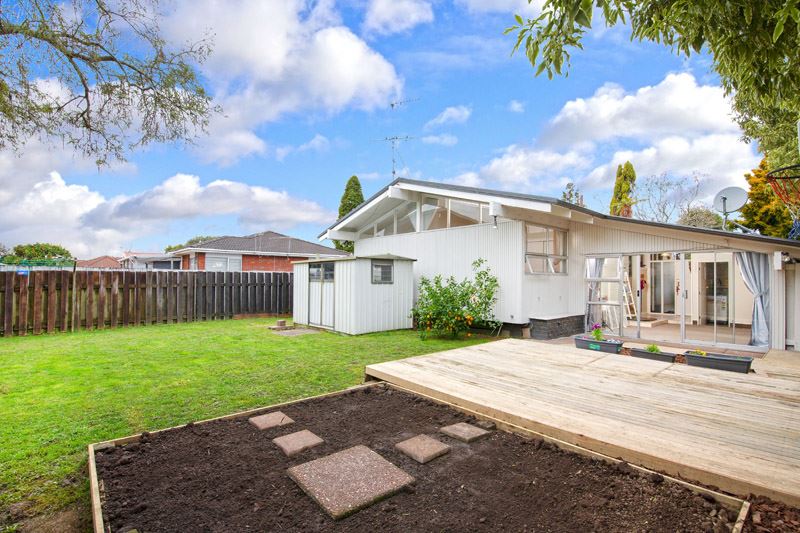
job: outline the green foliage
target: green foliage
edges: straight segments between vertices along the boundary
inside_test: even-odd
[[[787,208],[774,192],[765,177],[769,171],[767,160],[765,157],[760,163],[758,168],[754,169],[745,176],[749,186],[747,203],[741,210],[741,217],[737,222],[751,229],[758,230],[761,234],[776,237],[787,237],[792,226],[792,218]]]
[[[487,338],[420,340],[414,332],[406,330],[356,336],[347,336],[324,332],[301,337],[282,337],[267,329],[276,319],[248,319],[229,321],[213,321],[0,339],[0,502],[0,532],[8,505],[24,501],[33,503],[32,513],[54,513],[78,501],[82,512],[88,504],[87,444],[177,425],[341,389],[361,383],[365,365],[486,342]],[[82,516],[84,524],[92,521],[88,513]]]
[[[564,191],[562,191],[562,200],[580,207],[585,207],[584,196],[573,181],[566,184]]]
[[[517,34],[514,52],[522,46],[537,75],[546,71],[549,76],[566,74],[570,64],[570,49],[583,49],[583,39],[590,28],[594,11],[601,13],[607,27],[623,24],[631,29],[631,40],[647,41],[669,46],[678,54],[688,57],[702,53],[707,53],[726,93],[732,95],[734,115],[749,138],[757,140],[762,151],[769,154],[774,168],[800,161],[797,144],[796,124],[800,114],[800,0],[765,0],[759,3],[748,0],[701,0],[680,2],[656,0],[546,0],[538,16],[525,21],[517,14],[515,24],[505,31]]]
[[[655,344],[651,344],[646,347],[646,351],[650,352],[651,353],[660,353],[661,351],[660,347]]]
[[[345,189],[340,201],[339,212],[339,218],[342,218],[364,202],[364,197],[360,182],[357,176],[353,175],[348,180],[346,184]],[[344,241],[334,240],[334,244],[337,249],[353,253],[355,244],[351,241]]]
[[[723,225],[723,217],[716,212],[704,206],[691,207],[685,210],[678,219],[677,223],[682,225],[701,228],[722,229]]]
[[[47,243],[28,244],[16,245],[13,249],[13,256],[23,260],[65,259],[73,259],[72,254],[65,248],[59,245]]]
[[[193,247],[205,242],[219,238],[219,236],[196,236],[181,244],[169,245],[164,248],[165,253],[174,251],[188,247]]]
[[[21,154],[29,138],[38,137],[60,144],[68,145],[102,165],[114,159],[123,160],[127,151],[149,143],[190,140],[205,130],[210,114],[217,111],[196,72],[196,68],[210,53],[210,42],[201,35],[193,42],[170,43],[166,39],[159,24],[164,9],[159,0],[127,0],[121,3],[102,0],[26,0],[0,9],[0,73],[0,149],[9,148]]]
[[[478,259],[473,264],[474,280],[465,279],[459,283],[452,276],[444,280],[440,274],[431,279],[424,277],[420,278],[418,302],[412,310],[412,314],[421,338],[425,339],[431,334],[439,336],[449,335],[456,338],[474,325],[496,329],[502,324],[494,318],[494,306],[499,283],[497,279],[485,265],[485,259]]]
[[[618,165],[613,193],[610,204],[610,215],[621,216],[630,218],[632,215],[632,209],[635,202],[633,197],[636,179],[636,173],[632,164],[630,161],[626,161],[624,165]]]
[[[602,324],[596,323],[592,325],[592,329],[590,333],[592,337],[595,341],[604,341],[605,339],[602,328]]]

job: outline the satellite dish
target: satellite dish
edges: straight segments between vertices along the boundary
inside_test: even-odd
[[[747,193],[744,189],[737,187],[727,187],[716,194],[713,201],[713,207],[718,211],[726,215],[729,213],[735,212],[741,209],[747,202]]]

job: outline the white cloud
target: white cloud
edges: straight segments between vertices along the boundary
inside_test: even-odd
[[[569,100],[552,120],[542,136],[542,141],[551,145],[572,145],[582,142],[592,142],[623,138],[652,140],[672,135],[689,136],[711,133],[731,133],[740,131],[731,116],[730,101],[719,86],[699,85],[693,75],[685,73],[667,75],[665,79],[655,86],[645,86],[630,94],[617,84],[607,84],[598,89],[592,97]]]
[[[129,197],[118,197],[103,203],[84,216],[82,221],[92,228],[124,227],[133,224],[152,224],[167,221],[213,215],[238,215],[240,223],[250,226],[267,226],[285,228],[302,223],[316,223],[328,221],[336,217],[314,202],[295,198],[284,191],[276,191],[265,187],[227,180],[215,180],[206,185],[202,185],[198,176],[185,174],[176,174],[159,185],[145,192]]]
[[[275,150],[275,156],[278,161],[283,161],[288,155],[310,151],[319,152],[325,152],[330,149],[331,143],[329,139],[323,135],[317,133],[311,140],[298,146],[284,146],[280,147]]]
[[[480,175],[483,180],[496,182],[505,187],[522,186],[529,185],[532,179],[541,178],[551,180],[559,173],[585,168],[589,165],[590,160],[586,155],[575,150],[571,150],[564,153],[516,145],[511,145],[505,149],[501,155],[495,158],[481,168]]]
[[[701,197],[711,196],[723,187],[733,185],[747,187],[743,174],[758,165],[759,158],[753,151],[752,147],[742,142],[737,134],[713,134],[692,139],[680,137],[668,137],[655,142],[652,146],[639,150],[622,150],[615,152],[610,161],[593,169],[579,184],[586,188],[605,188],[613,186],[617,165],[629,160],[633,163],[638,176],[643,177],[665,173],[680,176],[701,175]]]
[[[421,24],[433,22],[434,14],[430,3],[423,0],[371,0],[367,8],[364,23],[365,33],[385,35],[407,31]]]
[[[456,3],[474,14],[499,13],[519,14],[525,16],[531,16],[537,13],[541,10],[542,0],[533,0],[531,3],[526,0],[456,0]]]
[[[512,100],[508,103],[507,110],[514,113],[524,113],[525,109],[525,105],[523,102],[516,100]]]
[[[464,123],[470,118],[472,111],[471,107],[460,105],[458,106],[451,106],[446,108],[435,117],[425,124],[425,128],[428,129],[447,124],[451,124]]]
[[[466,172],[459,175],[444,181],[447,183],[458,185],[473,187],[481,187],[484,183],[484,181],[477,172]]]
[[[422,137],[422,142],[426,144],[433,144],[445,146],[453,146],[458,143],[458,139],[456,136],[449,134],[442,134],[438,135],[430,135]]]
[[[163,24],[167,35],[180,42],[194,39],[208,29],[214,35],[214,51],[202,68],[211,83],[216,102],[222,105],[224,113],[211,121],[209,138],[200,143],[199,152],[210,159],[229,164],[246,155],[265,153],[265,144],[255,142],[253,131],[261,125],[272,122],[289,113],[300,112],[336,113],[346,108],[369,110],[384,107],[401,93],[403,83],[392,64],[342,24],[331,0],[322,0],[311,7],[303,0],[238,0],[227,2],[211,0],[182,0]]]

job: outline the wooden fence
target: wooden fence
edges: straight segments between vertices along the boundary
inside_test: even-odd
[[[292,273],[244,272],[144,271],[105,271],[31,270],[26,273],[10,271],[0,272],[0,334],[7,336],[85,330],[224,319],[243,314],[290,314],[292,309]]]

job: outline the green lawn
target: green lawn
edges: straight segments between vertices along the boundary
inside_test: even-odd
[[[265,328],[274,320],[250,319],[157,326],[19,338],[0,339],[0,531],[4,509],[16,502],[31,501],[37,513],[56,511],[77,501],[88,502],[88,481],[86,475],[86,446],[90,443],[208,418],[250,408],[340,389],[361,382],[366,364],[459,347],[487,339],[430,339],[422,342],[412,330],[351,337],[327,333],[295,337],[280,337]]]

